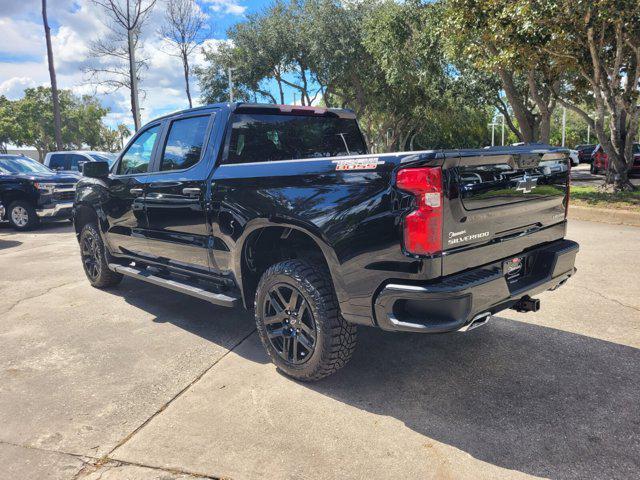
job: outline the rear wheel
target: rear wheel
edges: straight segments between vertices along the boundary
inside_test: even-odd
[[[95,224],[89,223],[82,228],[80,236],[80,243],[81,257],[85,273],[91,285],[97,288],[102,288],[114,286],[120,283],[123,277],[121,274],[112,271],[108,268],[107,253],[101,237]]]
[[[301,260],[288,260],[272,266],[263,274],[257,289],[255,303],[255,312],[257,329],[264,347],[273,363],[288,375],[302,381],[315,381],[332,374],[344,366],[352,356],[356,343],[356,327],[348,323],[340,316],[337,302],[329,274],[325,269]]]
[[[7,217],[10,223],[16,230],[23,231],[30,230],[36,227],[39,223],[39,219],[33,206],[28,202],[19,200],[11,203],[9,206],[7,213]]]

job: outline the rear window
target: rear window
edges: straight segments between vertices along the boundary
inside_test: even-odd
[[[49,167],[53,169],[60,169],[69,170],[69,163],[67,160],[67,154],[52,154],[49,161]]]
[[[164,171],[186,169],[196,164],[199,160],[201,156],[207,128],[209,121],[209,116],[199,116],[172,121],[172,122],[163,153],[161,163],[160,170]]]
[[[265,162],[279,160],[286,160],[363,154],[367,153],[365,143],[355,120],[349,119],[315,116],[259,114],[234,114],[231,123],[232,127],[227,162],[232,163]]]

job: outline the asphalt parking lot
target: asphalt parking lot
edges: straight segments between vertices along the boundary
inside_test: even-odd
[[[126,278],[117,290],[102,291],[91,288],[84,277],[70,224],[51,224],[35,232],[18,234],[0,224],[0,479],[163,479],[203,477],[242,479],[329,479],[528,478],[639,478],[640,462],[640,234],[639,228],[572,221],[569,237],[581,243],[577,275],[558,291],[541,294],[542,310],[534,315],[505,312],[483,327],[465,334],[430,336],[385,333],[371,329],[360,329],[358,349],[351,363],[336,375],[315,384],[300,384],[280,375],[261,350],[250,313],[218,307]]]

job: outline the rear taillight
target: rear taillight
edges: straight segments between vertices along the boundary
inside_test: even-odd
[[[408,168],[397,171],[396,184],[399,189],[410,192],[416,196],[416,208],[404,218],[404,248],[408,253],[420,255],[430,255],[442,251],[442,205],[443,201],[442,172],[440,168],[422,167],[424,168]]]

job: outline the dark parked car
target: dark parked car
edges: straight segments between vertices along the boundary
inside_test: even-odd
[[[608,156],[600,144],[598,144],[592,154],[592,159],[590,171],[593,174],[606,174],[608,167]],[[640,144],[636,142],[633,146],[634,162],[628,171],[628,175],[636,175],[640,174]]]
[[[76,175],[62,174],[53,171],[35,160],[23,156],[11,155],[0,155],[0,220],[7,219],[16,230],[27,230],[36,227],[43,218],[71,218],[76,183],[80,177]]]
[[[591,156],[596,146],[595,144],[583,144],[575,146],[575,150],[578,152],[578,158],[580,163],[591,163],[592,159]]]
[[[316,380],[337,371],[350,359],[356,343],[356,325],[406,332],[437,333],[473,330],[501,310],[537,311],[540,303],[531,296],[563,285],[573,274],[578,244],[566,239],[569,176],[568,150],[541,145],[468,150],[369,154],[353,113],[347,110],[251,104],[219,104],[184,111],[154,121],[141,128],[121,154],[111,175],[106,162],[87,163],[76,193],[74,220],[84,269],[91,285],[101,288],[117,285],[125,275],[226,307],[241,303],[254,310],[258,333],[270,358],[282,371],[301,380]]]

